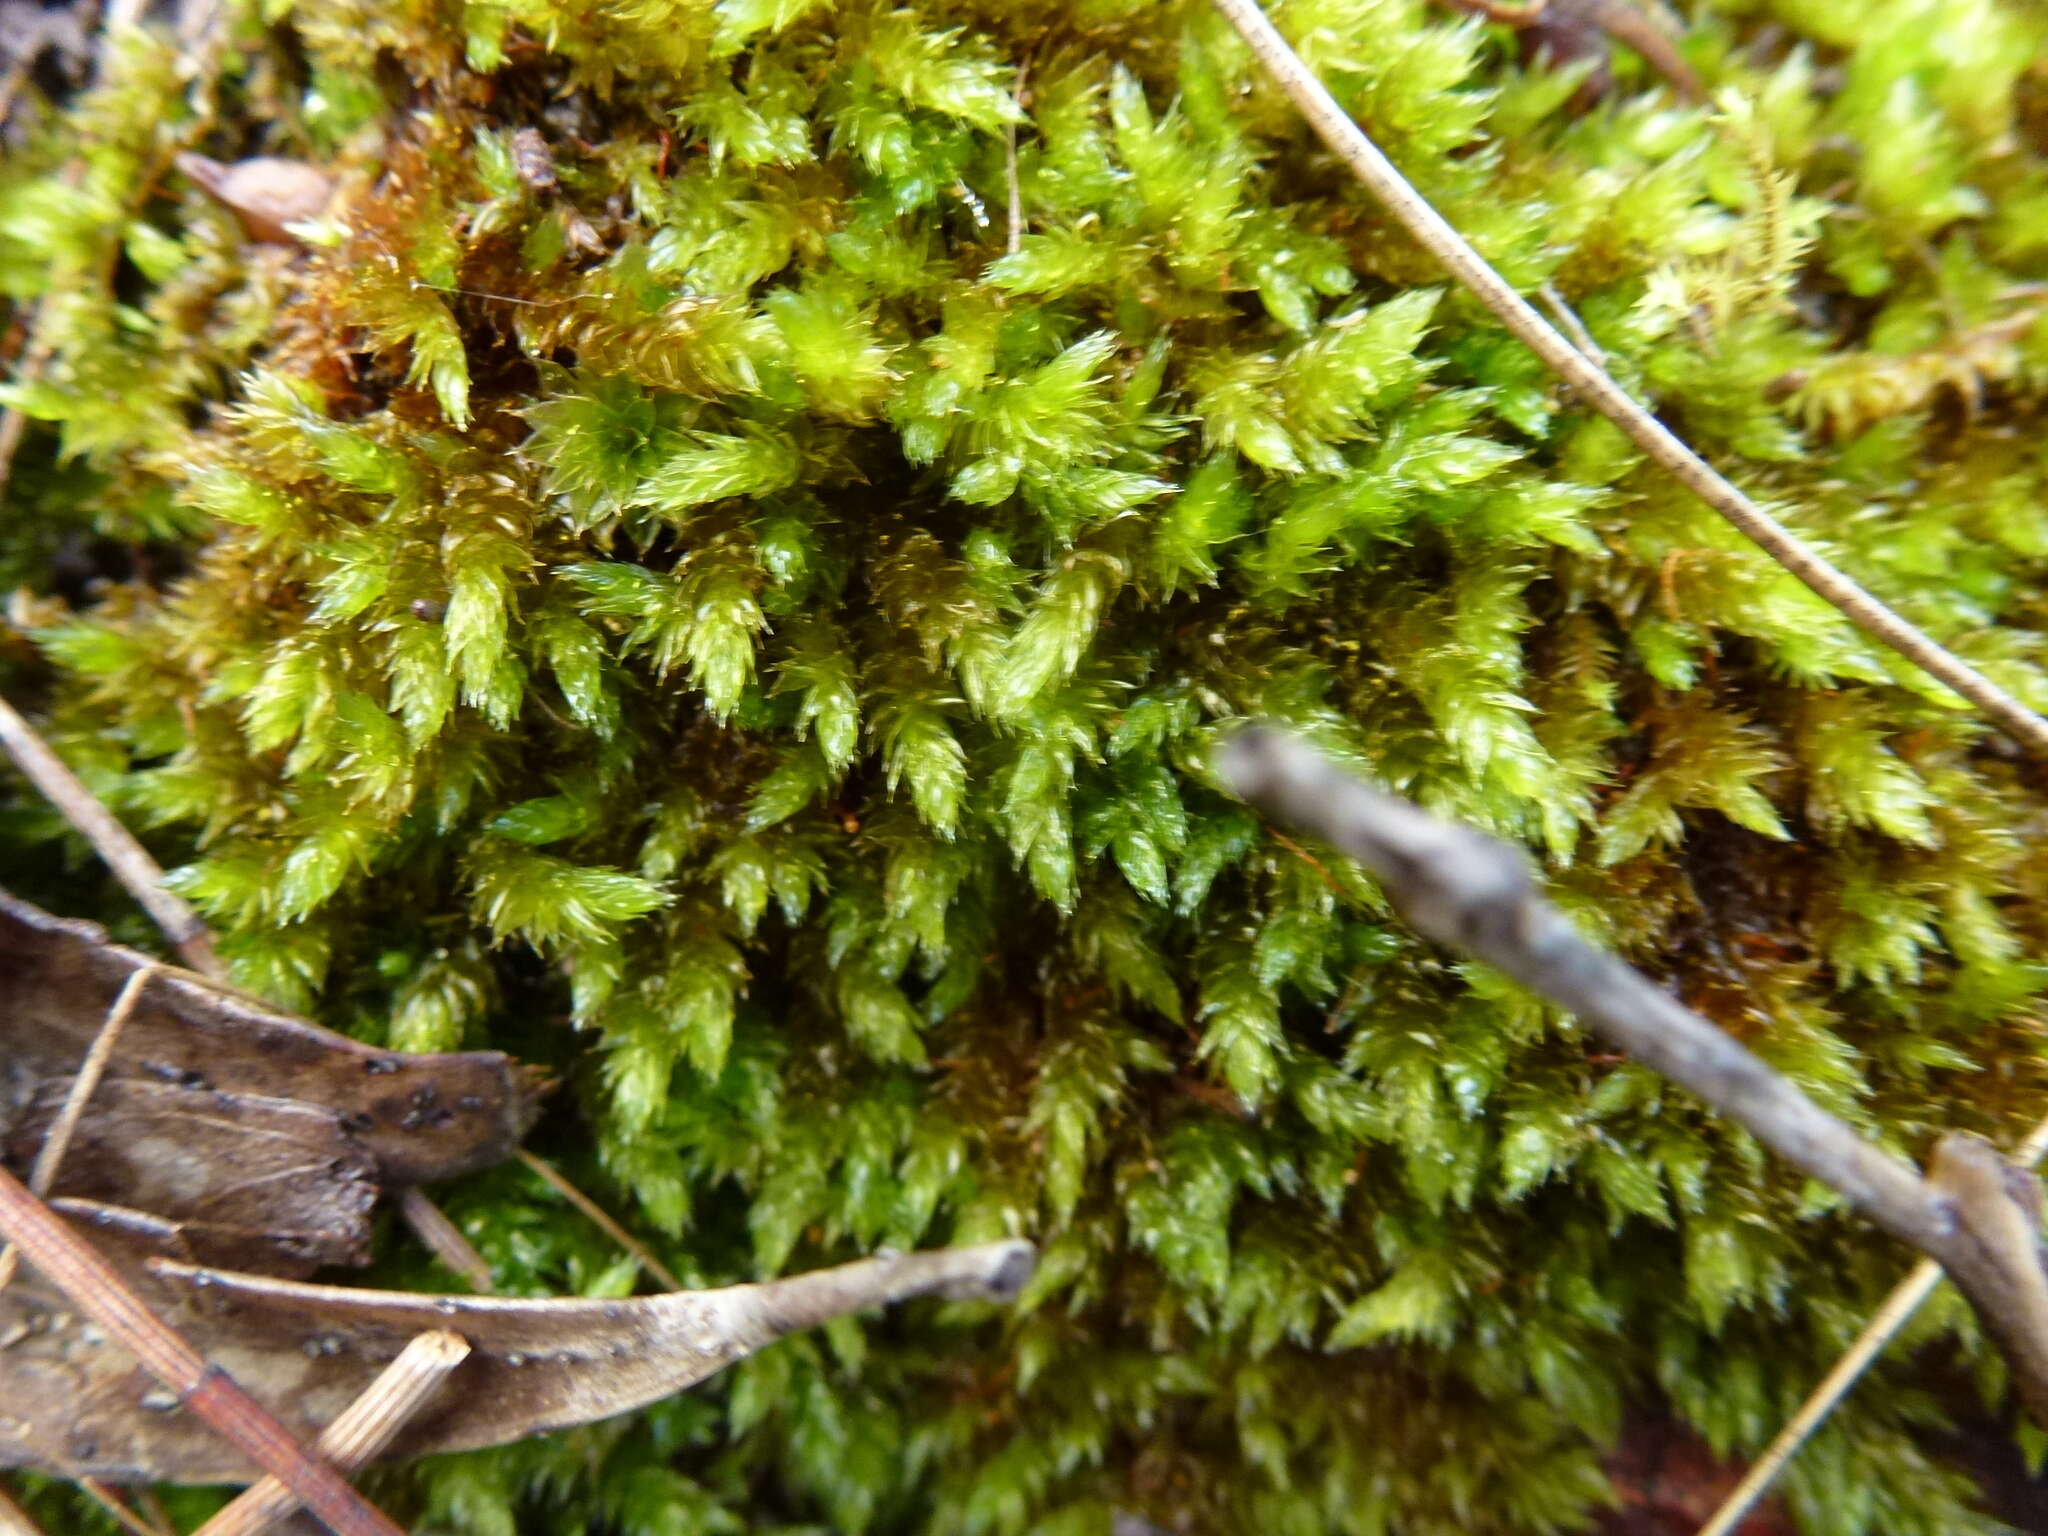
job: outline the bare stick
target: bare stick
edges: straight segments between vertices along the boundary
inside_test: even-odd
[[[0,1166],[0,1234],[17,1244],[30,1262],[77,1307],[177,1395],[181,1404],[235,1445],[249,1459],[287,1484],[296,1497],[338,1536],[404,1536],[397,1526],[362,1498],[334,1470],[310,1455],[273,1415],[148,1308],[111,1264],[4,1168]]]
[[[1755,1462],[1700,1531],[1697,1536],[1731,1536],[1787,1463],[1820,1427],[1838,1404],[1938,1286],[1943,1270],[1931,1259],[1922,1259],[1891,1292],[1855,1340]],[[2041,1121],[2010,1159],[2016,1167],[2034,1169],[2048,1152],[2048,1119]]]
[[[413,1185],[400,1190],[400,1213],[417,1238],[451,1271],[461,1275],[478,1294],[492,1294],[493,1278],[489,1264],[439,1207]]]
[[[7,702],[0,697],[0,745],[28,779],[87,841],[162,931],[191,969],[218,980],[225,976],[204,923],[184,900],[162,887],[163,869]]]
[[[1329,94],[1252,0],[1215,0],[1259,61],[1318,133],[1394,218],[1521,341],[1644,452],[1870,637],[1891,648],[1973,703],[2038,756],[2048,757],[2048,721],[1896,613],[1775,520],[1697,455],[1540,316],[1408,182]]]
[[[102,1076],[113,1049],[148,980],[159,972],[160,966],[146,964],[131,972],[116,998],[77,1073],[58,1116],[43,1141],[30,1174],[28,1187],[38,1198],[47,1197],[87,1105]],[[19,1264],[18,1250],[10,1243],[0,1248],[0,1291],[9,1286]]]
[[[2018,1393],[2036,1419],[2048,1426],[2048,1278],[2037,1242],[2040,1191],[2032,1176],[2010,1167],[1983,1139],[1951,1133],[1936,1144],[1924,1182],[1911,1166],[1867,1142],[1730,1036],[1685,1007],[1655,982],[1581,936],[1564,914],[1539,894],[1519,850],[1467,827],[1441,821],[1345,772],[1315,748],[1278,732],[1254,728],[1239,731],[1217,753],[1220,776],[1242,798],[1283,821],[1311,829],[1374,872],[1393,902],[1420,934],[1481,960],[1569,1011],[1609,1043],[1659,1071],[1747,1130],[1801,1171],[1830,1185],[1877,1226],[1940,1262],[1972,1305],[2009,1366]]]
[[[457,1333],[438,1330],[415,1336],[374,1382],[327,1426],[316,1440],[316,1452],[343,1475],[353,1474],[379,1457],[400,1431],[435,1396],[450,1373],[470,1354],[470,1345]],[[198,1530],[194,1536],[263,1536],[300,1507],[293,1493],[275,1478],[268,1477],[250,1487]]]
[[[515,1156],[540,1178],[564,1197],[640,1264],[642,1268],[669,1291],[686,1290],[684,1282],[590,1197],[546,1161],[523,1148],[516,1151]]]

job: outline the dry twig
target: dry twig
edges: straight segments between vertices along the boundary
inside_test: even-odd
[[[191,969],[216,980],[225,977],[205,924],[187,903],[163,887],[163,869],[6,700],[0,697],[0,745],[23,773],[90,845],[161,930]]]
[[[1257,728],[1240,731],[1219,751],[1218,768],[1225,782],[1245,800],[1283,821],[1312,830],[1377,875],[1389,898],[1423,936],[1487,963],[1571,1013],[1610,1044],[1675,1081],[1809,1175],[1826,1183],[1875,1225],[1939,1262],[1970,1302],[2010,1368],[2018,1393],[2036,1420],[2048,1427],[2048,1276],[2038,1243],[2040,1187],[1979,1137],[1950,1133],[1934,1149],[1927,1176],[1857,1135],[1753,1053],[1616,956],[1586,941],[1563,913],[1540,895],[1518,850],[1469,828],[1441,821],[1349,774],[1320,752],[1293,737]]]
[[[522,1147],[516,1153],[517,1158],[546,1183],[568,1200],[626,1252],[651,1276],[671,1292],[686,1289],[685,1283],[591,1198],[552,1165]]]
[[[334,1470],[310,1455],[276,1419],[221,1369],[213,1365],[145,1305],[114,1267],[4,1168],[0,1166],[0,1234],[13,1242],[50,1283],[178,1396],[180,1403],[293,1491],[294,1495],[338,1536],[404,1536],[392,1522],[359,1496]]]
[[[1974,704],[2038,756],[2048,757],[2048,721],[1895,612],[1782,525],[1695,453],[1537,313],[1409,183],[1336,102],[1252,0],[1215,0],[1257,58],[1320,136],[1395,219],[1548,367],[1626,434],[1634,444],[1870,637],[1888,646]]]
[[[488,1263],[447,1215],[415,1186],[408,1185],[400,1191],[400,1214],[417,1238],[451,1271],[462,1276],[478,1294],[491,1294],[494,1290],[492,1273]]]
[[[451,1372],[470,1354],[470,1346],[458,1333],[437,1330],[415,1336],[373,1383],[319,1435],[316,1452],[343,1475],[353,1474],[376,1459],[414,1416],[431,1401]],[[194,1536],[263,1536],[298,1509],[298,1501],[289,1489],[272,1476],[249,1487],[196,1532]]]

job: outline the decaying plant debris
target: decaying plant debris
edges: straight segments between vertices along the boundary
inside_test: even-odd
[[[0,1160],[24,1167],[33,1159],[110,1004],[131,983],[138,992],[58,1178],[53,1206],[84,1230],[138,1298],[292,1430],[308,1440],[352,1405],[416,1336],[454,1329],[469,1347],[451,1392],[396,1434],[395,1455],[473,1448],[614,1415],[668,1396],[779,1337],[860,1309],[917,1296],[1014,1296],[1032,1270],[1031,1248],[1015,1242],[874,1259],[765,1284],[618,1301],[438,1297],[305,1285],[274,1278],[365,1258],[368,1214],[382,1183],[451,1177],[506,1158],[534,1115],[536,1079],[499,1054],[413,1055],[373,1050],[112,946],[92,925],[57,919],[0,892],[0,1042],[7,1073],[0,1114]],[[257,1469],[80,1312],[75,1298],[31,1270],[0,1291],[0,1468],[28,1467],[109,1481],[246,1482]],[[194,1257],[258,1273],[192,1266]]]
[[[190,1147],[189,1167],[174,1168],[181,1208],[155,1213],[176,1218],[214,1210],[236,1181],[232,1143],[252,1149],[255,1136],[277,1136],[288,1123],[316,1142],[395,1183],[430,1183],[488,1167],[509,1156],[537,1113],[537,1077],[496,1052],[419,1055],[376,1050],[245,997],[173,971],[162,971],[140,998],[108,1071],[109,1109],[123,1118],[123,1135],[157,1137],[156,1155],[177,1162],[180,1146]],[[5,1048],[5,1078],[0,1080],[0,1136],[22,1137],[57,1097],[90,1047],[116,994],[133,970],[156,963],[141,953],[111,943],[91,924],[50,917],[0,891],[0,1046]],[[282,1191],[264,1209],[268,1230],[289,1225],[293,1205]],[[92,1175],[81,1158],[65,1178],[88,1181]],[[259,1191],[237,1191],[237,1199],[264,1198]],[[314,1130],[324,1111],[332,1127]]]

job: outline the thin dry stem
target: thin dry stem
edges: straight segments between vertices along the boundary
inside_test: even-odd
[[[416,1187],[408,1186],[400,1191],[400,1213],[417,1238],[451,1271],[461,1275],[478,1294],[491,1294],[494,1288],[492,1272],[488,1263],[444,1212]]]
[[[151,963],[132,972],[115,999],[76,1076],[56,1121],[45,1137],[32,1168],[28,1187],[38,1198],[47,1197],[87,1105],[100,1080],[116,1043],[149,979],[161,968]],[[18,1250],[10,1244],[0,1248],[0,1291],[10,1285],[19,1263]]]
[[[1753,1053],[1618,957],[1589,943],[1562,912],[1540,895],[1519,850],[1464,826],[1446,823],[1344,771],[1315,748],[1277,731],[1248,728],[1225,743],[1216,760],[1221,777],[1242,799],[1281,819],[1313,831],[1369,869],[1414,928],[1439,944],[1484,961],[1572,1014],[1607,1042],[1689,1090],[1802,1171],[1832,1187],[1872,1223],[1940,1262],[1970,1303],[2008,1365],[2018,1394],[2036,1420],[2048,1427],[2048,1279],[2037,1240],[2039,1191],[2030,1174],[2012,1168],[1983,1139],[1951,1133],[1936,1143],[1924,1181],[1910,1166],[1861,1137]]]
[[[685,1283],[598,1204],[552,1165],[523,1147],[515,1154],[520,1161],[579,1210],[634,1259],[652,1277],[671,1292],[686,1289]]]
[[[105,1511],[133,1536],[167,1536],[167,1533],[136,1513],[115,1490],[97,1478],[81,1476],[75,1479],[79,1486]]]
[[[215,954],[208,928],[188,904],[163,887],[163,871],[153,858],[4,698],[0,698],[0,745],[28,779],[80,833],[171,942],[190,969],[217,980],[224,979],[224,970]]]
[[[1329,94],[1253,0],[1215,0],[1262,66],[1374,198],[1516,337],[1645,453],[1870,637],[1889,647],[1971,702],[2038,756],[2048,757],[2048,722],[1871,594],[1769,515],[1694,452],[1537,313],[1409,183]]]
[[[1813,1434],[1935,1290],[1943,1277],[1942,1268],[1932,1259],[1922,1259],[1891,1292],[1846,1351],[1752,1465],[1708,1521],[1700,1529],[1697,1536],[1732,1536],[1784,1467]],[[2016,1167],[2033,1170],[2048,1153],[2048,1119],[2042,1120],[2010,1157]]]
[[[329,1424],[316,1440],[315,1451],[344,1476],[369,1465],[388,1447],[401,1429],[436,1396],[449,1374],[470,1355],[470,1345],[457,1333],[438,1330],[415,1336],[374,1382]],[[263,1536],[298,1510],[299,1503],[290,1490],[275,1478],[266,1478],[250,1487],[197,1531],[194,1536]]]

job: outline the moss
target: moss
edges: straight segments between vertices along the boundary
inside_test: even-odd
[[[0,178],[0,289],[42,305],[51,364],[6,396],[38,418],[0,514],[0,574],[18,585],[0,669],[101,792],[165,852],[246,986],[393,1046],[501,1045],[555,1066],[570,1085],[539,1139],[696,1280],[736,1280],[871,1249],[1023,1232],[1044,1244],[1044,1271],[1014,1316],[936,1309],[792,1341],[691,1397],[617,1424],[389,1475],[380,1492],[430,1530],[1103,1532],[1116,1508],[1196,1531],[1523,1532],[1581,1530],[1612,1495],[1601,1466],[1629,1405],[1660,1397],[1724,1455],[1760,1446],[1907,1261],[1696,1106],[1499,981],[1415,943],[1356,872],[1272,834],[1218,792],[1204,764],[1219,723],[1254,712],[1294,721],[1424,803],[1528,843],[1572,909],[1835,1107],[1909,1157],[1951,1125],[2007,1134],[2041,1114],[2042,791],[2002,742],[1764,560],[1561,393],[1352,188],[1201,4],[1081,4],[296,0],[234,13],[215,108],[186,102],[169,42],[137,41],[81,103],[31,122]],[[1511,35],[1407,0],[1294,0],[1280,15],[1314,65],[1425,191],[1523,288],[1554,285],[1628,384],[1836,560],[2036,707],[2046,705],[2041,387],[2048,362],[2048,24],[2017,0],[1701,3],[1687,45],[1723,105],[1679,108],[1626,56],[1615,95],[1587,104],[1575,71],[1518,65]],[[1792,1469],[1791,1502],[1810,1533],[1977,1531],[1969,1487],[1921,1449],[1939,1410],[1912,1364],[1890,1364]],[[526,1174],[501,1170],[446,1193],[509,1290],[604,1292],[631,1277]],[[320,159],[347,191],[303,252],[245,245],[233,218],[166,171],[181,142]],[[73,911],[125,912],[51,816],[10,785],[0,827],[9,880]],[[1970,1318],[1943,1301],[1912,1335],[1998,1389]]]

